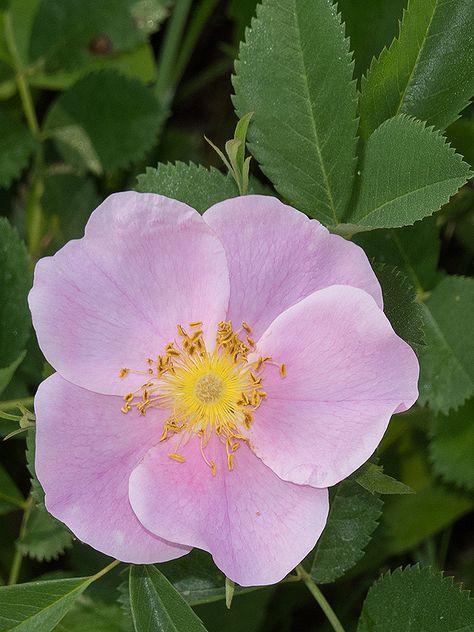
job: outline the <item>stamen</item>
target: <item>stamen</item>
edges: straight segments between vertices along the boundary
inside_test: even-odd
[[[242,442],[248,443],[248,432],[254,421],[254,413],[268,396],[263,388],[265,364],[278,366],[282,379],[286,374],[286,364],[276,364],[270,356],[260,356],[257,360],[249,361],[250,353],[254,352],[256,346],[250,325],[243,321],[241,328],[234,330],[231,320],[218,322],[215,351],[209,353],[203,338],[203,321],[189,322],[189,334],[181,324],[177,324],[177,332],[180,338],[179,342],[171,341],[165,346],[164,355],[145,359],[146,371],[132,371],[126,367],[120,370],[119,376],[124,379],[129,373],[146,376],[146,382],[137,390],[126,393],[123,398],[122,412],[127,413],[134,409],[143,417],[150,408],[169,410],[169,415],[164,423],[160,442],[165,442],[177,435],[177,441],[173,452],[168,453],[169,458],[184,464],[185,459],[179,452],[195,434],[199,436],[201,456],[215,477],[217,470],[216,463],[206,455],[208,445],[213,435],[225,446],[228,470],[233,471],[235,462],[235,454]]]

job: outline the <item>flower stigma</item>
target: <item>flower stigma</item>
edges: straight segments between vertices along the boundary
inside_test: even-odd
[[[272,356],[256,356],[251,327],[245,322],[235,332],[231,321],[222,321],[218,324],[215,351],[208,351],[203,338],[202,321],[189,322],[189,331],[177,324],[178,339],[166,345],[164,354],[155,359],[147,358],[147,371],[137,371],[122,367],[119,373],[119,378],[126,378],[130,373],[148,376],[146,382],[137,389],[124,395],[123,414],[134,409],[144,416],[149,408],[168,409],[171,415],[166,419],[160,442],[165,442],[175,435],[179,435],[177,446],[173,452],[168,453],[168,457],[178,462],[185,462],[185,457],[178,452],[196,434],[199,438],[202,457],[215,476],[217,470],[215,462],[206,456],[206,448],[214,433],[225,447],[227,456],[227,467],[231,471],[234,465],[234,456],[242,442],[248,442],[248,431],[254,421],[254,413],[268,394],[263,390],[264,370],[267,365],[273,365],[278,367],[281,378],[286,376],[286,365],[273,362]]]

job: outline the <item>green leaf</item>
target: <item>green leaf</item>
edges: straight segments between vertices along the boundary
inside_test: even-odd
[[[355,60],[355,74],[360,77],[367,69],[373,57],[392,41],[398,31],[399,20],[406,5],[406,0],[391,0],[385,3],[378,0],[364,0],[360,2],[352,0],[338,0],[338,7],[345,21],[347,33],[350,37],[351,47],[354,52]]]
[[[417,565],[403,569],[399,568],[392,573],[388,572],[372,585],[365,600],[356,632],[470,632],[474,619],[474,600],[469,598],[469,593],[453,583],[453,578],[448,578],[428,567],[421,568]]]
[[[130,601],[132,616],[136,632],[205,632],[205,628],[200,620],[170,583],[158,569],[151,565],[139,565],[130,567]]]
[[[193,606],[225,599],[225,576],[215,565],[211,557],[208,553],[198,549],[193,549],[190,553],[180,558],[160,565],[160,569],[189,605]],[[255,590],[253,587],[242,588],[236,585],[235,590],[235,596]]]
[[[40,58],[45,62],[46,70],[72,69],[89,61],[94,58],[132,49],[146,39],[146,34],[139,27],[131,12],[135,0],[102,0],[98,3],[94,0],[41,0],[32,28],[29,57],[32,62]]]
[[[434,483],[430,483],[413,494],[387,497],[384,509],[383,521],[385,556],[400,554],[412,548],[428,537],[437,533],[460,518],[474,507],[473,499],[467,495]]]
[[[416,296],[415,289],[401,271],[391,266],[375,262],[373,267],[382,288],[384,301],[384,311],[394,330],[397,334],[412,346],[416,347],[425,343],[423,313],[420,303],[415,302]]]
[[[331,493],[330,511],[326,526],[316,548],[311,569],[311,576],[318,583],[328,583],[334,581],[340,577],[358,561],[363,555],[364,550],[377,526],[382,510],[383,503],[380,499],[364,489],[354,481],[347,479],[339,484]]]
[[[25,347],[30,333],[30,317],[27,302],[27,295],[31,285],[31,277],[29,269],[29,259],[23,242],[19,237],[16,231],[5,218],[0,218],[0,366],[11,368],[18,359]]]
[[[371,462],[366,462],[353,476],[354,480],[365,489],[371,493],[388,494],[411,494],[415,492],[410,487],[390,476],[383,473],[383,467]]]
[[[430,446],[430,456],[435,472],[445,480],[470,490],[474,490],[474,470],[473,466],[474,444],[474,399],[470,399],[467,403],[456,411],[451,412],[449,416],[439,415],[435,418]]]
[[[18,540],[17,545],[19,549],[23,554],[39,561],[49,561],[57,558],[72,546],[72,535],[66,527],[52,516],[41,505],[33,508],[26,524],[25,534]]]
[[[0,394],[7,387],[11,380],[18,367],[20,366],[24,359],[26,354],[26,349],[19,354],[19,355],[10,365],[4,368],[0,369]]]
[[[434,290],[424,305],[426,346],[419,350],[420,368],[420,403],[429,405],[432,410],[445,413],[461,404],[474,393],[474,337],[472,316],[474,312],[474,279],[452,276],[444,279]]]
[[[46,177],[44,183],[44,193],[42,199],[42,207],[45,215],[49,220],[51,227],[50,232],[54,234],[55,238],[52,245],[55,251],[67,241],[83,237],[85,225],[91,213],[98,205],[100,200],[94,180],[90,178],[81,177],[70,173],[56,173]]]
[[[92,577],[64,579],[45,581],[36,581],[28,583],[0,587],[0,632],[6,632],[10,630],[17,632],[48,632],[54,628],[72,606],[75,600],[89,585],[96,578]]]
[[[145,173],[138,176],[137,191],[142,192],[156,193],[173,198],[185,203],[202,213],[215,203],[238,196],[238,190],[236,184],[229,175],[225,175],[213,168],[207,169],[199,165],[178,162],[174,164],[158,164],[157,168],[147,168]]]
[[[69,88],[81,78],[91,72],[103,70],[114,70],[127,77],[139,80],[144,83],[150,83],[156,80],[157,71],[152,46],[146,42],[131,50],[102,59],[93,59],[74,71],[61,71],[53,73],[40,73],[32,75],[29,81],[30,85],[43,89],[58,90],[64,90]]]
[[[253,20],[235,66],[236,74],[233,81],[235,92],[234,102],[239,118],[248,112],[254,113],[249,130],[249,147],[262,169],[283,197],[303,211],[327,224],[337,224],[349,201],[355,169],[357,100],[355,83],[352,79],[353,65],[352,57],[336,7],[329,0],[265,0],[257,9],[257,18]]]
[[[126,630],[123,615],[119,605],[93,601],[83,595],[76,602],[59,624],[55,627],[55,632],[121,632]]]
[[[384,121],[400,113],[408,114],[429,123],[442,130],[455,120],[468,103],[474,92],[474,76],[471,70],[474,64],[474,39],[471,26],[474,21],[474,5],[471,0],[410,0],[401,25],[399,37],[380,56],[372,65],[366,79],[362,80],[362,89],[360,109],[362,134],[365,139]]]
[[[354,241],[363,248],[368,256],[380,262],[395,266],[402,270],[419,293],[432,289],[438,280],[439,274],[437,270],[440,250],[439,230],[436,223],[436,217],[431,216],[417,222],[412,226],[396,229],[383,229],[360,233],[354,236]]]
[[[362,161],[359,197],[354,211],[348,221],[369,228],[390,228],[409,225],[437,211],[466,181],[470,176],[469,168],[447,143],[442,135],[423,123],[405,115],[400,115],[383,123],[369,138]]]
[[[18,178],[28,163],[36,145],[36,141],[26,126],[3,112],[0,118],[0,187],[8,187],[12,181]]]
[[[2,515],[25,507],[25,501],[20,491],[8,473],[0,463],[0,515]]]
[[[59,97],[49,111],[45,124],[45,129],[55,140],[59,150],[65,160],[80,169],[87,168],[97,174],[107,171],[125,167],[132,162],[139,160],[154,144],[163,120],[163,112],[151,91],[140,82],[125,77],[111,70],[105,70],[85,76]]]

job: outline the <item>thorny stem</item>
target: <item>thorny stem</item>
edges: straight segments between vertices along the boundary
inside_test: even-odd
[[[306,585],[309,591],[318,603],[333,628],[334,632],[345,632],[343,627],[330,605],[316,584],[305,570],[301,564],[296,567],[296,571],[298,575]]]
[[[8,585],[17,584],[20,573],[23,555],[17,543],[8,580]],[[27,522],[33,507],[33,499],[31,493],[27,500],[26,500],[21,523],[19,535],[19,540],[21,540],[25,534]]]

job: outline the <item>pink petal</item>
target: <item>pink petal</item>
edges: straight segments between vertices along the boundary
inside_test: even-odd
[[[54,256],[42,259],[36,267],[34,286],[28,298],[40,346],[49,362],[68,380],[80,386],[106,394],[122,394],[144,383],[143,376],[129,375],[124,382],[117,377],[122,367],[138,370],[146,369],[145,360],[163,352],[166,344],[177,337],[176,324],[204,320],[208,340],[214,340],[216,325],[225,315],[228,302],[229,285],[226,258],[221,243],[196,211],[184,204],[158,195],[127,192],[112,195],[92,214],[83,239],[70,242]]]
[[[282,314],[273,322],[257,344],[258,355],[272,355],[275,362],[286,364],[287,375],[282,380],[276,367],[266,366],[263,387],[268,396],[257,411],[250,433],[251,446],[257,455],[281,478],[295,483],[326,487],[336,484],[354,471],[370,457],[379,443],[394,412],[408,409],[417,400],[418,362],[412,349],[395,334],[388,320],[372,298],[362,290],[346,286],[333,286],[314,293]]]
[[[36,473],[44,489],[46,506],[49,512],[68,526],[79,539],[106,554],[129,563],[153,563],[177,558],[187,553],[189,549],[166,542],[147,531],[137,519],[129,504],[128,489],[130,473],[149,448],[159,440],[163,421],[158,414],[152,419],[149,411],[144,418],[135,412],[125,415],[119,411],[122,403],[119,397],[99,395],[72,385],[55,373],[40,385],[35,400],[36,422]]]
[[[151,449],[130,476],[130,499],[133,509],[146,528],[164,538],[172,537],[189,546],[195,546],[210,552],[217,566],[231,579],[243,586],[271,584],[280,580],[298,564],[313,548],[326,522],[328,510],[328,491],[295,485],[281,480],[254,455],[244,442],[235,454],[234,471],[227,470],[226,449],[215,437],[206,448],[206,455],[216,462],[217,472],[214,477],[200,454],[198,438],[194,437],[178,452],[186,458],[185,464],[170,459],[165,453],[172,449],[168,442]]]
[[[228,317],[237,325],[246,320],[253,328],[255,336],[259,337],[270,324],[281,312],[316,290],[335,284],[349,285],[363,289],[374,297],[382,308],[382,294],[380,286],[365,254],[361,248],[337,235],[332,235],[317,220],[309,220],[305,215],[269,196],[249,195],[227,200],[212,207],[203,215],[204,220],[212,227],[223,243],[227,254],[231,280],[231,291]]]

